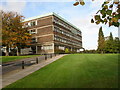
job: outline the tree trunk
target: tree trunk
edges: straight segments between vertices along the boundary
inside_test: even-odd
[[[103,54],[104,53],[101,49],[101,54]]]
[[[17,56],[19,56],[18,46],[17,49]]]
[[[7,45],[6,50],[5,56],[9,56],[9,47]]]
[[[20,56],[20,49],[21,48],[17,47],[17,56]]]

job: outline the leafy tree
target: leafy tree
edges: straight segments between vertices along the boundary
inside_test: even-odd
[[[105,42],[105,53],[109,53],[109,48],[110,50],[109,44],[110,46],[110,42],[111,41],[107,40]]]
[[[27,45],[31,45],[30,44],[31,35],[29,33],[27,28],[23,28],[23,24],[25,23],[21,23],[22,19],[22,18],[23,17],[18,15],[15,19],[14,17],[14,23],[13,23],[15,30],[14,40],[13,43],[14,41],[14,46],[17,47],[17,55],[19,56],[21,48],[23,48],[27,46]]]
[[[120,51],[120,46],[119,48],[120,42],[120,41],[118,37],[117,36],[114,40],[111,32],[109,38],[109,39],[104,42],[106,42],[105,47],[105,52],[108,53],[119,53]]]
[[[106,42],[105,45],[105,51],[108,53],[113,53],[113,36],[111,32],[109,38],[109,39],[104,42]]]
[[[13,13],[9,12],[5,13],[6,12],[1,11],[2,19],[1,23],[2,21],[2,45],[5,46],[6,46],[6,56],[9,56],[9,49],[13,44],[13,42],[10,42],[14,39],[12,37],[14,34],[14,32],[12,32],[12,26],[11,28],[12,24],[12,18],[14,17]]]
[[[104,52],[105,44],[104,34],[103,33],[102,28],[101,26],[99,30],[98,41],[98,50],[97,48],[98,52],[104,53],[102,52]]]
[[[9,48],[17,48],[17,55],[19,55],[21,47],[23,47],[23,45],[28,45],[29,43],[29,39],[30,41],[31,36],[27,30],[27,28],[23,28],[23,24],[25,24],[20,21],[22,21],[24,17],[23,16],[18,14],[14,12],[7,12],[1,11],[2,17],[2,45],[6,47],[6,56],[10,55],[9,54]]]
[[[111,42],[112,44],[113,42],[113,36],[111,32],[110,31],[110,35],[109,39]]]
[[[66,52],[63,50],[61,50],[57,48],[55,48],[55,53],[60,54],[62,54]]]
[[[65,53],[69,53],[70,52],[68,48],[66,48],[65,51]]]
[[[109,43],[109,52],[111,52],[112,54],[113,50],[113,36],[111,32],[110,31]]]
[[[119,21],[120,17],[120,4],[119,0],[114,0],[114,3],[113,0],[106,0],[102,5],[100,10],[97,11],[96,16],[95,14],[93,19],[91,19],[91,23],[101,24],[100,23],[107,25],[105,24],[109,24],[109,26],[112,26],[119,27],[120,23]],[[84,5],[84,3],[85,5],[84,0],[78,0],[72,5],[76,6],[80,4],[80,5]],[[112,9],[115,8],[114,10]],[[93,1],[95,0],[91,0]]]
[[[86,50],[82,52],[86,53],[97,53],[96,50],[92,49],[94,50]]]
[[[113,52],[116,53],[120,53],[120,49],[119,44],[120,46],[120,41],[118,37],[116,37],[113,41]]]

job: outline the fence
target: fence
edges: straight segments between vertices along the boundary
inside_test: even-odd
[[[9,63],[2,64],[3,68],[2,66],[2,74],[4,74],[14,70],[21,69],[25,69],[25,68],[34,64],[37,64],[43,61],[56,56],[61,54],[46,54],[44,55],[38,56],[31,58],[21,59],[21,60]]]

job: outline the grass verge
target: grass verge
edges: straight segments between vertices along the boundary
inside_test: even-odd
[[[29,55],[25,56],[1,56],[2,58],[2,62],[5,63],[7,62],[19,60],[25,58],[29,58],[37,56],[41,56],[39,55]]]

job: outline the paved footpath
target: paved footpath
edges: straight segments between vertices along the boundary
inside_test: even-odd
[[[49,64],[64,56],[66,55],[61,55],[51,58],[48,59],[43,61],[43,62],[33,65],[22,70],[18,71],[15,72],[15,71],[6,75],[3,75],[2,82],[2,87],[4,87],[22,78],[36,71]],[[16,74],[16,72],[17,72],[17,73]]]

